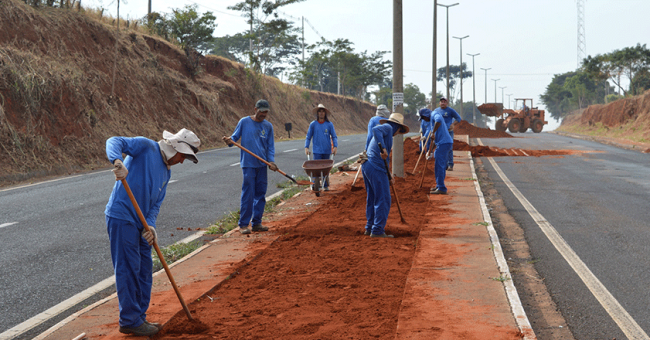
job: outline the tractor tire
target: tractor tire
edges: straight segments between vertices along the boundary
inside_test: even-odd
[[[521,125],[522,125],[520,120],[516,118],[515,118],[509,121],[508,128],[511,133],[516,133],[520,131]]]
[[[524,123],[522,122],[521,121],[521,126],[519,130],[520,133],[525,133],[528,129],[528,127],[525,127]]]
[[[505,132],[506,130],[506,126],[502,123],[504,123],[504,119],[498,119],[495,124],[495,129],[496,131],[500,131]]]
[[[542,121],[538,119],[534,119],[536,120],[533,120],[531,128],[534,133],[540,133],[542,130],[544,125]]]

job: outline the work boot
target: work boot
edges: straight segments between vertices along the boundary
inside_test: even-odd
[[[394,238],[394,236],[393,235],[389,235],[385,233],[381,234],[370,234],[370,237],[375,238]]]
[[[132,328],[128,327],[121,327],[119,328],[119,332],[125,334],[132,334],[136,336],[150,336],[155,334],[158,333],[159,329],[153,325],[146,322],[143,322],[140,326]]]
[[[431,194],[447,194],[447,192],[446,191],[442,191],[437,188],[435,190],[431,190],[430,193]]]
[[[246,234],[251,234],[251,230],[250,230],[247,225],[246,227],[240,227],[239,229],[240,233],[245,235]]]
[[[264,226],[260,224],[258,225],[253,225],[252,227],[252,231],[255,232],[268,231],[268,227]]]
[[[364,236],[370,236],[371,235],[371,231],[367,230],[364,231]]]
[[[162,325],[159,323],[155,323],[155,322],[153,323],[146,320],[144,322],[155,327],[159,329],[159,330],[162,329]]]
[[[446,170],[447,171],[453,171],[453,165],[449,166],[448,166]]]

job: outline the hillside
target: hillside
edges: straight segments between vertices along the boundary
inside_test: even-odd
[[[566,117],[556,132],[573,133],[599,138],[604,141],[644,150],[650,149],[650,90],[640,95],[618,100],[607,104],[597,105],[592,105],[587,108]]]
[[[352,98],[306,90],[300,87],[284,84],[277,79],[252,73],[241,65],[219,57],[197,55],[199,68],[192,67],[183,50],[159,38],[122,28],[118,36],[115,26],[106,23],[95,14],[81,13],[76,10],[49,8],[35,9],[15,0],[3,0],[0,5],[0,153],[4,161],[0,163],[0,185],[42,176],[57,175],[109,166],[104,154],[105,140],[112,135],[143,136],[159,141],[163,130],[175,132],[183,127],[193,130],[202,139],[202,150],[222,146],[221,137],[230,134],[241,117],[251,114],[255,102],[261,98],[267,99],[273,108],[267,119],[274,124],[276,140],[286,138],[285,123],[292,123],[291,137],[304,137],[313,115],[310,110],[321,102],[332,111],[331,119],[339,134],[366,132],[367,121],[375,113],[375,106]],[[111,93],[117,39],[117,63],[113,99]]]

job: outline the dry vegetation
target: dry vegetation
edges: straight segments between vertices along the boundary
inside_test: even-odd
[[[220,136],[231,133],[240,117],[250,114],[255,101],[260,98],[267,98],[273,106],[269,120],[275,125],[276,139],[286,135],[284,123],[291,122],[293,126],[292,137],[304,135],[312,118],[311,108],[321,102],[333,111],[332,119],[339,134],[365,131],[367,121],[374,113],[374,106],[354,99],[307,90],[282,83],[276,79],[253,73],[241,65],[216,56],[198,56],[199,68],[191,67],[184,52],[163,39],[146,34],[146,29],[130,23],[128,29],[122,24],[118,35],[113,19],[96,10],[47,8],[33,8],[15,0],[3,0],[0,5],[0,84],[0,153],[5,161],[0,164],[0,185],[36,177],[61,174],[108,166],[104,150],[105,140],[112,135],[143,136],[158,140],[163,130],[175,131],[183,127],[194,130],[202,139],[204,149],[221,146]],[[113,66],[116,65],[115,96],[111,97]],[[118,59],[115,65],[116,42]]]

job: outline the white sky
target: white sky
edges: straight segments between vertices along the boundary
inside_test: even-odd
[[[495,82],[491,79],[499,79],[496,83],[496,101],[501,103],[503,94],[504,106],[508,107],[508,93],[512,102],[515,97],[533,98],[535,105],[544,108],[538,100],[555,75],[575,70],[577,66],[577,6],[575,0],[445,0],[437,2],[448,5],[458,1],[459,5],[449,8],[449,63],[457,66],[460,62],[460,41],[452,37],[470,36],[462,40],[463,62],[472,70],[472,58],[466,54],[481,54],[475,57],[477,106],[485,102],[487,89],[487,102],[495,102]],[[287,19],[305,17],[315,30],[305,23],[305,40],[307,44],[316,43],[320,35],[329,40],[346,38],[353,42],[356,52],[392,51],[393,2],[389,0],[308,0],[301,3],[285,6],[280,9]],[[650,10],[650,0],[585,0],[584,24],[587,55],[603,54],[621,48],[650,43],[650,21],[646,18]],[[428,95],[432,88],[433,0],[403,0],[403,56],[404,84],[413,83]],[[240,0],[152,0],[152,11],[165,12],[191,4],[198,4],[199,11],[211,11],[218,19],[214,36],[232,35],[247,30],[245,18],[227,8]],[[446,66],[446,8],[438,6],[438,35],[437,68]],[[144,0],[121,0],[119,17],[132,19],[146,16],[148,2]],[[117,0],[84,0],[85,6],[106,8],[115,16]],[[472,101],[472,78],[463,83],[463,100]],[[558,124],[548,116],[549,124],[544,130],[554,129]],[[446,92],[443,82],[437,82],[437,92]],[[487,72],[487,87],[485,73],[481,68],[491,68]],[[390,52],[386,57],[392,59]]]

